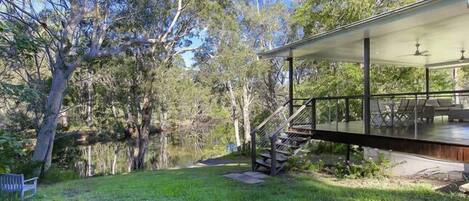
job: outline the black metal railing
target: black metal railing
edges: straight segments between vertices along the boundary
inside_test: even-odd
[[[434,99],[451,99],[450,103],[456,107],[463,109],[462,103],[469,104],[469,90],[457,90],[453,91],[423,92],[376,94],[370,96],[370,117],[364,118],[364,105],[365,97],[362,95],[344,96],[328,97],[296,98],[286,102],[254,129],[251,133],[251,146],[253,170],[255,171],[256,157],[257,150],[261,149],[270,150],[271,159],[275,159],[278,151],[285,151],[289,148],[277,143],[279,136],[293,126],[317,131],[324,130],[357,133],[349,128],[339,128],[339,123],[358,122],[363,121],[360,133],[365,134],[364,126],[369,125],[374,127],[409,128],[414,127],[415,138],[417,138],[419,126],[426,121],[432,121],[435,116],[435,111],[428,111],[426,107]],[[277,160],[270,160],[270,164],[271,174],[276,175]],[[380,108],[382,102],[387,102],[386,108]],[[383,114],[387,115],[380,117],[374,115],[381,115]],[[378,122],[379,118],[386,122]],[[289,110],[293,106],[293,113]],[[459,98],[461,101],[454,101]],[[369,122],[365,122],[367,118]]]
[[[252,130],[250,134],[251,138],[251,154],[252,166],[254,172],[255,168],[257,153],[257,149],[267,149],[270,145],[270,135],[280,124],[288,119],[289,107],[290,101],[287,101],[278,108],[262,122]]]
[[[304,122],[312,122],[309,120],[311,117],[311,110],[307,110],[308,106],[312,103],[313,99],[309,99],[311,100],[304,101],[303,105],[296,110],[289,116],[291,112],[289,107],[290,101],[285,103],[274,112],[260,124],[251,132],[251,156],[253,172],[255,169],[257,154],[257,150],[261,149],[270,150],[271,161],[270,167],[271,175],[275,175],[277,170],[277,164],[276,157],[277,151],[288,151],[289,147],[278,142],[279,135],[288,129],[292,125],[298,125]]]
[[[384,94],[375,94],[370,96],[370,102],[373,102],[369,109],[373,110],[370,114],[368,125],[375,127],[379,124],[378,120],[372,116],[377,114],[375,110],[384,108],[370,108],[374,106],[386,105],[386,111],[381,112],[388,114],[386,125],[388,127],[403,127],[414,126],[417,133],[418,124],[423,122],[423,119],[431,119],[431,111],[423,111],[428,104],[429,100],[442,98],[451,99],[452,104],[458,103],[458,107],[463,108],[462,103],[469,103],[469,90],[456,90],[454,91],[422,92],[396,93]],[[303,122],[302,125],[311,125],[311,130],[319,130],[323,129],[317,125],[331,124],[335,124],[335,130],[333,125],[326,126],[329,131],[332,127],[336,132],[340,130],[338,123],[354,121],[363,121],[363,130],[366,125],[365,119],[363,115],[364,95],[353,95],[351,96],[321,97],[316,97],[308,99],[304,98],[295,98],[294,101],[302,101],[311,100],[310,109],[312,109],[311,114],[314,114],[308,122]],[[401,103],[406,101],[407,107],[403,111]],[[301,105],[295,103],[294,107],[298,109]],[[402,115],[406,115],[406,120],[404,123]],[[454,100],[460,99],[459,102]]]

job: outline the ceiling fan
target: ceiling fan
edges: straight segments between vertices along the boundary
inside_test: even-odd
[[[430,56],[429,52],[428,50],[424,50],[422,51],[418,48],[420,48],[420,43],[416,42],[418,43],[415,44],[416,50],[413,54],[403,55],[404,56],[423,56],[425,57]]]

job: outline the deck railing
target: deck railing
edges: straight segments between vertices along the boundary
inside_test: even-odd
[[[396,127],[409,129],[413,126],[416,139],[419,130],[419,126],[428,121],[436,116],[426,116],[422,115],[427,101],[434,99],[451,99],[450,103],[462,103],[462,100],[454,101],[462,97],[469,97],[469,90],[459,90],[455,91],[450,91],[403,93],[383,94],[370,95],[370,102],[376,101],[376,104],[371,104],[370,108],[370,118],[363,117],[364,95],[330,97],[298,98],[288,101],[283,104],[255,128],[251,131],[251,151],[253,170],[255,170],[256,159],[258,150],[270,150],[270,158],[276,158],[277,151],[288,151],[288,147],[283,146],[278,138],[293,126],[309,129],[313,132],[322,130],[331,131],[350,132],[347,129],[343,130],[339,130],[339,123],[345,123],[355,121],[363,121],[363,126],[359,133],[365,134],[364,127],[367,125],[377,126],[376,123],[371,121],[376,121],[375,115],[377,115],[375,109],[379,109],[381,102],[388,102],[390,107],[386,113],[385,121],[392,121],[387,123],[382,127]],[[270,169],[272,175],[276,174],[276,160],[271,160]],[[399,104],[403,102],[407,102],[404,111]],[[319,126],[325,125],[329,125],[327,130]],[[335,122],[335,129],[330,130],[331,126]],[[290,109],[291,104],[294,108],[293,113]],[[365,119],[369,119],[370,122],[364,122]],[[469,105],[469,98],[465,100]],[[464,108],[459,104],[459,109]],[[398,117],[394,115],[402,115]]]
[[[400,93],[382,94],[371,95],[369,100],[378,102],[378,106],[385,104],[387,111],[383,111],[386,115],[390,115],[386,127],[406,127],[413,126],[416,134],[418,131],[418,126],[425,119],[427,120],[434,117],[428,116],[422,116],[423,109],[418,106],[425,106],[427,101],[433,99],[451,99],[452,104],[457,103],[462,110],[462,103],[469,103],[469,98],[461,101],[462,97],[469,97],[469,90],[457,90],[453,91],[421,92]],[[352,96],[318,97],[308,99],[302,98],[296,98],[292,101],[302,101],[311,100],[311,113],[314,114],[308,122],[303,122],[304,125],[311,125],[312,130],[322,130],[316,126],[319,124],[335,124],[335,131],[339,131],[339,122],[361,121],[366,119],[363,115],[363,105],[364,95],[354,95]],[[407,103],[413,107],[407,107],[405,111],[401,111],[399,103],[404,100],[409,102]],[[369,125],[376,127],[374,123],[377,119],[373,119],[373,115],[377,115],[377,111],[373,111],[370,115],[370,120]],[[403,123],[402,120],[393,115],[406,115],[407,121]],[[302,105],[294,104],[294,108],[298,108]],[[363,129],[366,125],[366,122],[364,122]],[[369,108],[375,110],[378,108]]]

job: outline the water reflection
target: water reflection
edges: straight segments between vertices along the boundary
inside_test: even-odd
[[[75,149],[73,157],[69,156],[71,151],[65,151],[68,149],[73,149],[69,146],[65,146],[65,150],[56,157],[66,160],[65,158],[69,157],[74,169],[83,177],[102,175],[108,175],[124,173],[131,171],[132,157],[132,145],[130,141],[126,142],[99,142],[89,145],[77,145],[74,149]],[[195,164],[199,160],[203,159],[203,154],[201,150],[195,146],[188,145],[186,144],[185,146],[161,143],[161,140],[156,136],[150,138],[147,151],[145,157],[145,170],[153,170],[180,167],[188,167]]]

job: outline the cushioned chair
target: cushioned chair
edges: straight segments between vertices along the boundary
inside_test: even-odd
[[[427,100],[427,106],[432,106],[434,110],[434,116],[447,116],[449,115],[449,111],[452,110],[462,109],[464,107],[460,104],[454,104],[452,103],[452,99],[446,99],[431,99]]]

